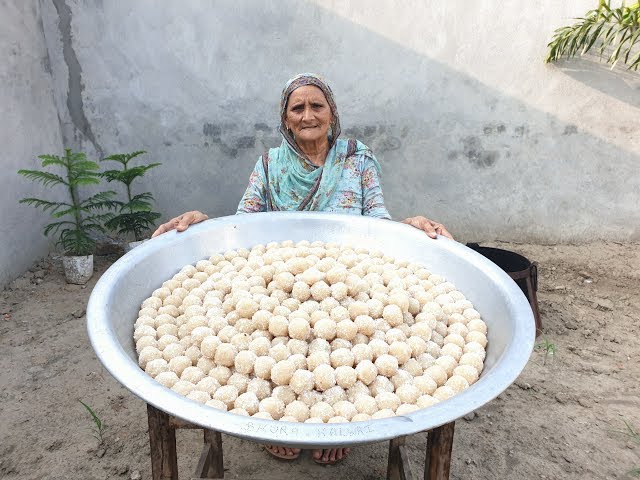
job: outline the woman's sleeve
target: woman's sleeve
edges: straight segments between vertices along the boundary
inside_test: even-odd
[[[371,156],[365,154],[361,179],[362,183],[363,199],[363,208],[362,215],[379,218],[392,219],[384,204],[384,199],[381,186],[381,176],[378,162]]]
[[[248,186],[238,206],[236,214],[263,212],[267,210],[266,205],[266,197],[264,173],[264,169],[262,165],[262,158],[261,156],[250,176]]]

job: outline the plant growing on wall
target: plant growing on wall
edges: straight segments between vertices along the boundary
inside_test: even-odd
[[[140,241],[144,232],[150,229],[162,214],[152,211],[153,196],[149,191],[132,196],[131,184],[136,178],[141,177],[150,169],[162,164],[154,163],[130,167],[129,162],[146,151],[136,151],[128,154],[116,154],[106,157],[101,161],[114,161],[123,166],[121,170],[108,170],[101,173],[109,182],[116,181],[122,183],[126,188],[127,202],[115,201],[116,214],[104,224],[108,229],[133,238],[136,241]]]
[[[597,8],[589,11],[573,25],[562,27],[556,30],[552,40],[548,45],[549,51],[545,63],[559,60],[563,55],[567,57],[584,54],[593,48],[597,49],[602,57],[606,54],[606,61],[613,67],[620,61],[627,65],[629,69],[637,70],[640,65],[640,1],[628,7],[624,3],[618,8],[611,8],[610,0],[600,0]]]
[[[99,164],[86,159],[86,154],[79,152],[74,152],[70,149],[65,149],[65,155],[61,157],[54,155],[39,155],[43,168],[60,167],[64,173],[60,175],[51,171],[21,169],[17,172],[29,179],[40,183],[47,187],[52,187],[60,185],[67,189],[68,201],[64,202],[59,202],[32,197],[20,199],[20,203],[31,205],[49,212],[54,219],[61,219],[47,225],[44,230],[45,236],[58,234],[56,244],[62,247],[66,255],[73,256],[86,256],[92,254],[96,243],[90,236],[90,231],[104,231],[103,223],[112,216],[108,213],[102,213],[103,209],[113,208],[114,204],[112,198],[114,191],[99,192],[81,201],[78,192],[78,187],[88,185],[96,185],[100,183]]]

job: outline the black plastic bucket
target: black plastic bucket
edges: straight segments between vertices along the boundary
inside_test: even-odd
[[[535,321],[536,329],[536,335],[541,334],[542,324],[536,294],[538,285],[537,270],[537,263],[531,261],[525,257],[517,253],[502,249],[481,246],[477,243],[466,243],[468,247],[481,254],[497,265],[509,275],[518,285],[527,298],[531,306]]]

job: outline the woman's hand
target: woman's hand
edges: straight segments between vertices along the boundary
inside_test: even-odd
[[[198,223],[208,219],[207,215],[199,211],[190,211],[172,219],[168,222],[163,224],[152,234],[152,238],[169,231],[175,229],[179,232],[186,230],[190,225]]]
[[[439,223],[422,216],[417,216],[413,217],[410,217],[401,222],[407,224],[424,231],[429,237],[435,239],[437,235],[441,235],[453,240],[452,236],[443,225]]]

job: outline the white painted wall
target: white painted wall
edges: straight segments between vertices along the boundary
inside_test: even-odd
[[[588,241],[598,239],[639,240],[640,74],[617,68],[612,71],[592,58],[545,65],[546,46],[555,29],[597,5],[596,0],[474,2],[455,0],[446,2],[341,0],[215,1],[163,2],[162,7],[145,1],[41,0],[45,36],[53,74],[55,103],[65,144],[94,156],[145,148],[148,161],[163,162],[137,188],[154,192],[165,219],[188,209],[201,209],[213,216],[233,214],[258,155],[281,142],[276,132],[279,95],[286,80],[298,72],[312,71],[324,74],[334,89],[345,135],[354,136],[372,146],[383,166],[384,188],[389,209],[396,219],[421,213],[443,221],[462,241],[497,239],[548,242]]]

